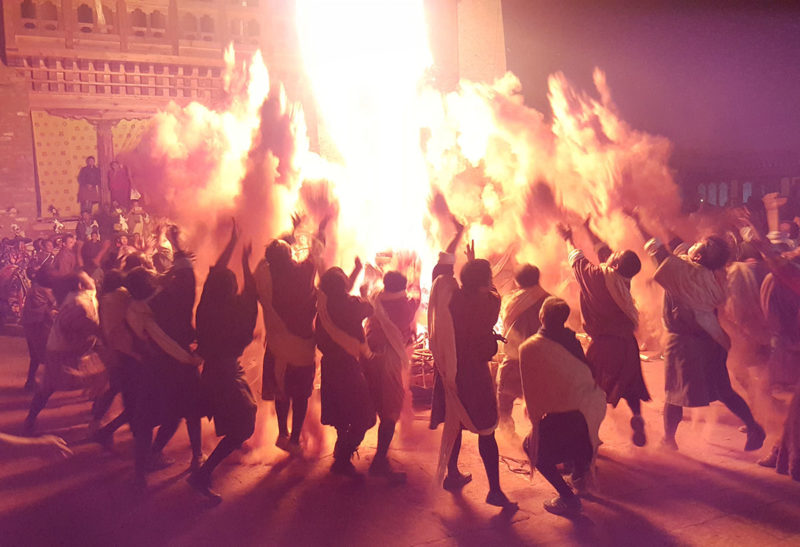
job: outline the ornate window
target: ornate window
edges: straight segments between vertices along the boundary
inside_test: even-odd
[[[204,15],[200,20],[200,30],[203,35],[203,40],[212,40],[215,29],[215,22],[213,18],[208,15]]]
[[[260,34],[260,26],[257,20],[248,20],[246,27],[246,35],[249,37],[255,37],[257,38]]]
[[[729,188],[728,187],[728,183],[724,182],[719,184],[718,193],[718,197],[717,201],[719,206],[725,206],[728,202],[729,197],[728,192]]]
[[[717,187],[715,183],[710,183],[707,190],[708,196],[708,202],[712,205],[717,205]]]
[[[130,13],[130,23],[133,30],[134,35],[142,37],[147,35],[147,16],[141,9],[137,8]]]
[[[164,36],[164,32],[166,29],[166,16],[161,12],[155,9],[150,15],[150,29],[153,37],[160,38]]]
[[[92,24],[94,23],[94,10],[89,5],[85,4],[80,4],[77,9],[77,19],[79,23]]]
[[[747,203],[751,197],[753,192],[752,183],[750,182],[745,182],[742,187],[742,202]]]
[[[32,29],[36,28],[36,4],[29,0],[24,0],[20,5],[20,14],[23,21],[23,27],[28,29]]]
[[[38,13],[39,19],[45,21],[44,28],[47,30],[55,31],[58,27],[58,10],[55,4],[49,1],[47,1],[39,6]]]
[[[189,40],[193,40],[197,38],[197,18],[193,14],[189,13],[185,13],[181,18],[181,31],[182,37]]]

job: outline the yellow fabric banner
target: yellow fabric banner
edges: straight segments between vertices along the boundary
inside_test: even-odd
[[[149,126],[151,119],[122,119],[112,127],[112,136],[115,156],[129,152],[136,148],[145,132]]]
[[[86,156],[97,156],[97,140],[95,128],[87,121],[64,118],[50,115],[43,111],[32,111],[36,160],[43,216],[48,216],[48,208],[52,205],[58,209],[61,217],[78,216],[80,208],[77,199],[78,186],[77,179],[80,168],[85,165]]]

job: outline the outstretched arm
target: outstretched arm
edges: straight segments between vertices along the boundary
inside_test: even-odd
[[[235,219],[232,219],[232,226],[230,238],[225,248],[213,267],[218,268],[227,267],[228,262],[229,262],[238,239],[238,231]]]
[[[445,252],[449,254],[454,254],[457,247],[462,237],[464,230],[464,225],[459,222],[455,215],[451,215],[451,221],[456,229],[455,233],[453,237],[446,247]]]
[[[606,262],[613,252],[609,245],[598,236],[591,228],[591,215],[589,215],[584,222],[584,227],[596,253],[600,262]]]
[[[348,292],[351,290],[355,283],[355,282],[363,267],[362,263],[359,257],[356,257],[354,261],[354,267],[351,273],[348,278],[348,286],[347,288]]]
[[[573,233],[571,227],[562,223],[558,223],[556,227],[559,234],[566,243],[567,245],[568,252],[571,252],[576,249],[573,238]]]

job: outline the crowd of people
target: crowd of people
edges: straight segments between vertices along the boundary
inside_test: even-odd
[[[210,480],[216,467],[254,434],[258,396],[274,403],[278,424],[277,447],[295,456],[303,453],[301,434],[319,363],[322,424],[336,428],[332,474],[358,476],[352,460],[367,431],[377,424],[377,449],[368,472],[393,482],[405,481],[405,474],[392,468],[388,455],[408,388],[407,373],[422,295],[418,263],[383,270],[367,265],[369,284],[354,288],[364,266],[357,258],[351,271],[322,265],[328,220],[323,218],[301,260],[295,254],[295,233],[305,220],[295,214],[292,231],[271,241],[253,269],[249,242],[241,248],[242,288],[229,264],[240,239],[235,220],[226,246],[205,277],[199,299],[192,253],[183,248],[178,227],[162,225],[150,231],[151,221],[134,200],[112,240],[103,235],[102,222],[85,210],[75,236],[66,234],[57,253],[51,240],[30,261],[31,288],[22,315],[31,358],[26,387],[35,391],[24,427],[33,434],[38,416],[54,391],[94,386],[92,440],[110,447],[115,430],[127,423],[133,433],[135,485],[146,489],[148,472],[172,464],[163,450],[185,420],[192,453],[190,485],[210,499],[221,501]],[[515,507],[501,489],[496,429],[514,434],[518,428],[511,417],[516,398],[528,408],[523,445],[532,465],[559,493],[544,508],[557,515],[575,515],[581,510],[579,495],[589,489],[606,408],[624,399],[631,412],[631,441],[637,448],[647,444],[641,405],[651,399],[642,372],[637,334],[639,312],[631,292],[631,279],[642,271],[641,256],[650,256],[656,266],[654,281],[664,289],[665,363],[664,448],[678,451],[677,432],[685,407],[700,407],[719,400],[741,420],[746,431],[745,451],[759,450],[767,437],[744,398],[733,389],[726,361],[733,346],[747,345],[753,364],[769,370],[769,389],[791,389],[794,393],[782,435],[768,457],[759,462],[800,480],[800,363],[795,339],[800,331],[800,246],[779,225],[777,195],[765,196],[769,232],[762,233],[744,217],[735,233],[705,237],[691,245],[675,238],[666,244],[648,233],[647,220],[629,213],[642,235],[643,250],[614,251],[586,226],[597,260],[575,247],[570,226],[558,225],[567,247],[565,254],[580,292],[579,310],[589,342],[586,351],[568,323],[570,305],[541,286],[539,269],[530,263],[517,266],[514,291],[501,297],[494,286],[492,264],[475,256],[474,242],[466,245],[466,262],[456,275],[456,252],[465,229],[453,216],[454,236],[435,264],[427,307],[428,341],[436,369],[430,428],[443,427],[436,476],[446,490],[457,491],[472,480],[458,465],[463,431],[475,433],[489,485],[486,503],[505,508]],[[241,366],[243,350],[252,342],[260,306],[266,337],[260,394],[254,394]],[[201,420],[211,418],[220,441],[207,459],[201,450]],[[117,393],[123,397],[124,412],[100,427]],[[490,363],[502,351],[496,379]],[[558,466],[570,470],[569,485]],[[35,375],[40,364],[45,366],[40,382]],[[499,318],[504,330],[495,333]]]

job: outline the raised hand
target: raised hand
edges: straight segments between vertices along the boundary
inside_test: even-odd
[[[776,209],[786,204],[788,200],[788,198],[780,196],[777,192],[773,192],[764,195],[762,200],[767,210],[771,210]]]
[[[294,213],[291,216],[293,231],[297,229],[302,222],[303,220],[303,216],[299,211]]]
[[[557,223],[556,228],[560,236],[566,241],[572,241],[573,235],[571,227],[562,223]]]
[[[234,244],[238,241],[239,237],[239,232],[237,223],[236,219],[233,217],[231,218],[232,224],[230,240],[230,241],[234,243]]]
[[[249,260],[252,253],[252,242],[248,242],[243,246],[242,253],[242,259],[244,264],[249,265]]]
[[[475,245],[474,240],[471,240],[467,245],[465,250],[465,254],[467,258],[468,261],[472,261],[476,259],[475,250]]]
[[[360,257],[356,256],[354,260],[354,271],[359,271],[362,269],[363,265],[361,260]]]

